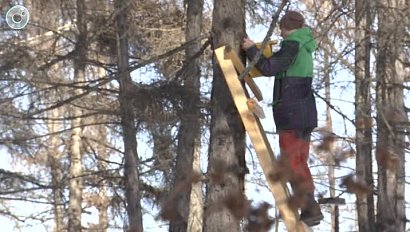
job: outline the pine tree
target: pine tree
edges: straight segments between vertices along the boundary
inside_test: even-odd
[[[240,218],[234,216],[235,209],[230,211],[227,207],[218,208],[225,203],[224,202],[228,204],[233,201],[237,204],[246,204],[244,197],[245,156],[245,134],[244,127],[234,104],[233,99],[228,90],[222,73],[216,61],[213,61],[213,78],[211,98],[211,112],[212,117],[211,121],[208,166],[207,174],[209,179],[206,196],[204,222],[204,232],[222,231],[231,232],[235,232],[239,231],[240,223]],[[223,45],[229,46],[240,55],[240,44],[245,34],[245,1],[241,0],[215,0],[214,4],[212,29],[213,33],[213,48],[217,48]]]
[[[364,181],[371,190],[374,189],[372,165],[373,164],[372,153],[372,118],[371,111],[372,107],[371,90],[370,59],[371,40],[370,36],[371,14],[370,16],[371,5],[368,0],[355,0],[355,6],[356,10],[355,15],[355,41],[356,45],[355,56],[355,88],[356,86],[355,103],[356,141],[356,174],[357,178]],[[356,204],[358,216],[358,223],[359,231],[376,231],[375,226],[374,203],[374,196],[372,192],[369,194],[357,194]]]
[[[116,20],[117,56],[117,63],[118,67],[117,76],[120,86],[120,94],[119,98],[122,130],[123,134],[124,148],[124,176],[126,203],[126,207],[128,222],[128,227],[127,231],[134,232],[139,232],[143,231],[142,211],[140,189],[140,178],[138,169],[139,165],[139,158],[137,154],[136,132],[134,120],[135,120],[134,111],[132,108],[132,88],[133,84],[128,70],[129,62],[128,25],[127,19],[129,14],[128,10],[130,1],[126,0],[115,0],[115,10],[117,11]]]
[[[183,97],[183,108],[180,118],[181,122],[177,137],[178,141],[175,171],[175,179],[173,185],[172,199],[177,201],[176,205],[180,220],[174,220],[170,222],[170,232],[201,231],[202,217],[202,193],[201,184],[192,183],[196,188],[191,187],[191,179],[198,175],[198,166],[195,174],[194,172],[194,160],[200,161],[199,153],[201,144],[201,128],[202,122],[199,103],[200,103],[200,80],[201,76],[200,65],[200,59],[194,58],[201,48],[201,41],[197,41],[186,48],[185,56],[186,58],[187,68],[184,72],[183,79],[183,86],[180,88],[185,88],[189,94]],[[186,2],[187,10],[186,41],[196,40],[201,34],[203,17],[202,15],[204,0],[191,0]],[[186,188],[181,189],[181,185],[186,185]],[[187,224],[191,220],[192,224]]]

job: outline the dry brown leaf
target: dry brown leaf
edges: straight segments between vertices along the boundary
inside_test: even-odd
[[[376,148],[376,158],[378,165],[379,165],[389,170],[396,170],[397,167],[399,162],[399,158],[395,153],[391,152],[386,149],[382,148],[380,146]]]
[[[341,185],[339,186],[344,187],[345,187],[347,192],[353,193],[359,195],[366,195],[371,194],[372,191],[369,186],[365,183],[357,181],[353,176],[354,175],[349,175],[342,179]]]
[[[287,175],[281,170],[278,169],[280,168],[277,168],[275,169],[268,174],[268,179],[273,182],[284,182],[288,181]]]
[[[202,177],[201,173],[197,172],[198,171],[193,171],[189,177],[190,177],[190,181],[193,185],[193,183],[197,183],[201,181],[201,177]]]
[[[280,156],[280,157],[275,164],[273,169],[269,172],[268,177],[268,179],[272,181],[273,182],[286,182],[296,179],[294,178],[294,174],[291,170],[289,166],[289,163],[285,156]]]
[[[396,122],[394,123],[402,122],[406,123],[408,121],[407,114],[400,109],[395,108],[397,107],[389,106],[384,106],[382,107],[384,119],[388,122]]]
[[[346,149],[341,151],[336,154],[334,158],[335,162],[335,165],[339,166],[341,162],[345,161],[346,160],[355,156],[356,152],[353,148],[349,148],[351,149]]]
[[[177,207],[177,202],[175,198],[173,197],[172,197],[162,205],[160,215],[161,218],[166,221],[178,221],[182,219],[181,215],[179,215]]]
[[[265,202],[264,201],[259,207],[255,208],[252,207],[249,213],[248,218],[248,223],[246,227],[247,231],[252,232],[265,232],[269,231],[269,230],[274,223],[273,219],[269,217],[268,211],[271,207],[271,205]]]
[[[188,171],[182,180],[180,180],[176,183],[174,188],[172,192],[172,195],[175,195],[181,193],[186,192],[191,190],[191,185],[200,181],[201,179],[201,174],[197,172],[192,171]]]
[[[356,128],[361,129],[368,129],[372,128],[373,121],[371,117],[364,117],[364,118],[356,120],[355,123]]]
[[[289,208],[293,211],[297,211],[297,210],[305,207],[305,202],[306,202],[304,197],[299,195],[293,195],[288,198],[288,204]]]
[[[164,220],[168,221],[172,221],[181,220],[182,218],[178,212],[178,204],[181,199],[180,197],[181,193],[186,193],[186,192],[191,190],[191,186],[193,182],[194,183],[199,182],[201,178],[201,174],[197,172],[187,172],[187,175],[181,180],[177,183],[176,184],[167,201],[163,204],[161,208],[160,217]]]
[[[335,142],[337,136],[333,133],[331,133],[323,135],[321,143],[318,146],[317,144],[317,148],[319,151],[330,152],[332,151],[334,142]]]

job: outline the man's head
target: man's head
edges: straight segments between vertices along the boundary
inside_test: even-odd
[[[302,16],[299,12],[293,11],[287,11],[285,15],[283,16],[279,22],[279,26],[282,32],[282,36],[285,37],[292,31],[296,29],[298,29],[304,27],[305,23],[303,15]]]

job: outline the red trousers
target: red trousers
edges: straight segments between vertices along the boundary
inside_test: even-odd
[[[313,181],[310,170],[307,163],[308,161],[311,130],[280,130],[279,133],[279,142],[281,154],[281,158],[286,164],[290,169],[292,177],[290,181],[293,191],[296,191],[300,190],[306,193],[314,193],[314,186]]]

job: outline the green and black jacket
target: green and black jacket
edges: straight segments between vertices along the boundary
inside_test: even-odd
[[[317,126],[317,112],[315,100],[312,91],[313,63],[313,59],[312,55],[316,48],[316,43],[309,28],[302,28],[294,31],[288,37],[282,41],[280,50],[268,58],[262,56],[255,66],[264,76],[275,76],[273,96],[273,112],[277,130],[292,129],[312,129]],[[257,49],[254,45],[245,51],[249,59],[253,59],[257,53]]]

